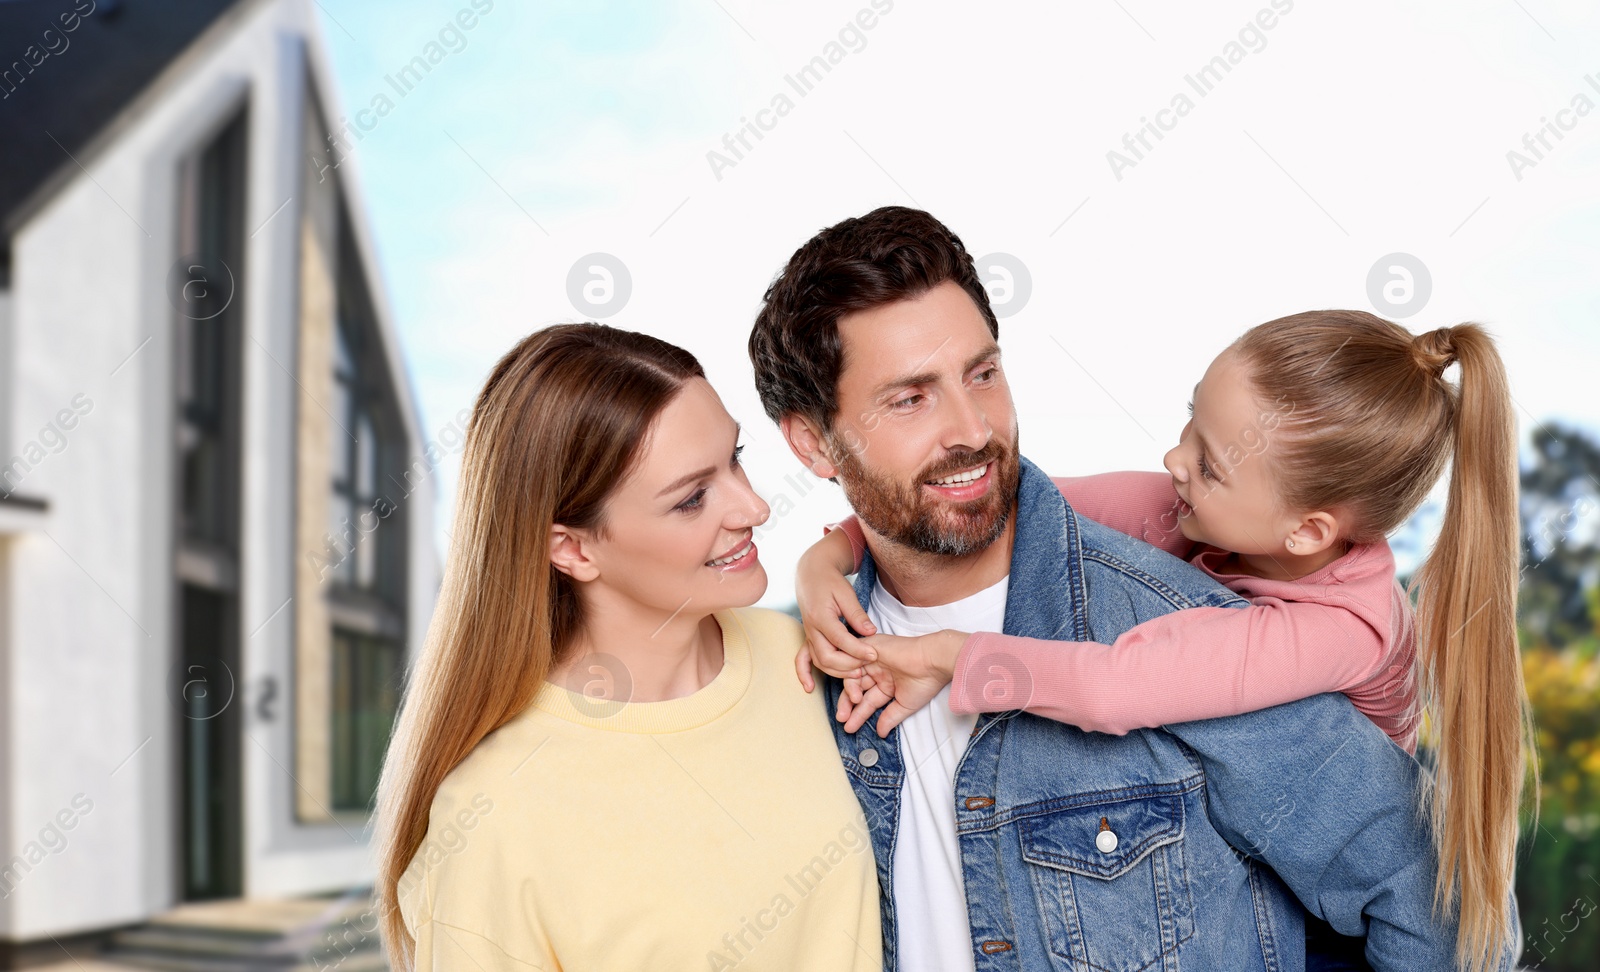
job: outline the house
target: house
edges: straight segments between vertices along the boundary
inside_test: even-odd
[[[371,885],[370,806],[408,655],[424,636],[439,582],[433,539],[434,469],[445,451],[424,436],[377,265],[353,158],[339,157],[328,136],[342,126],[313,0],[177,0],[157,5],[94,0],[19,0],[0,5],[0,968],[45,948],[140,924],[184,902],[308,895]]]

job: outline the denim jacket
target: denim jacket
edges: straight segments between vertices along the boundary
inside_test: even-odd
[[[1299,972],[1305,967],[1304,907],[1344,935],[1367,937],[1366,957],[1376,971],[1452,969],[1456,934],[1454,916],[1431,917],[1435,857],[1426,823],[1416,810],[1421,768],[1339,694],[1327,694],[1253,713],[1114,735],[1094,733],[1022,712],[981,715],[957,767],[953,795],[976,969],[1028,971]],[[1247,603],[1190,564],[1073,513],[1047,475],[1023,458],[1004,629],[1010,635],[1107,643],[1145,619],[1186,608]],[[881,884],[885,969],[896,969],[896,919],[892,875],[904,770],[897,729],[880,741],[875,716],[855,735],[833,723],[845,766],[868,819]],[[854,583],[865,608],[877,575],[869,552]],[[830,713],[843,686],[828,678],[825,693]],[[1104,819],[1117,841],[1096,840]]]

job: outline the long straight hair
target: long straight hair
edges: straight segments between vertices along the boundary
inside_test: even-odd
[[[1519,811],[1534,747],[1515,624],[1520,549],[1516,439],[1508,381],[1492,340],[1478,324],[1467,323],[1414,336],[1399,324],[1359,311],[1335,310],[1297,314],[1254,327],[1234,344],[1255,391],[1266,401],[1293,403],[1271,450],[1281,503],[1295,511],[1345,509],[1355,525],[1346,540],[1371,543],[1388,534],[1416,510],[1448,465],[1451,475],[1440,537],[1412,582],[1418,605],[1418,665],[1424,700],[1436,731],[1434,787],[1424,790],[1438,856],[1434,911],[1459,903],[1458,961],[1468,970],[1490,967],[1511,942],[1507,908],[1511,897]],[[1443,377],[1450,364],[1460,365],[1458,387]]]
[[[688,380],[705,375],[698,361],[686,351],[647,335],[589,323],[550,327],[526,337],[497,363],[476,401],[466,436],[450,554],[425,644],[413,668],[378,786],[376,829],[378,853],[376,900],[390,965],[403,972],[413,969],[415,943],[399,911],[399,881],[427,835],[430,806],[443,780],[483,738],[525,709],[585,623],[575,583],[549,562],[552,523],[604,532],[604,503],[632,469],[656,418]]]

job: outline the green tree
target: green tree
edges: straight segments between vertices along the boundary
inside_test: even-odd
[[[1558,972],[1593,972],[1600,954],[1600,810],[1600,664],[1596,623],[1600,618],[1600,445],[1576,428],[1548,424],[1533,432],[1531,455],[1520,474],[1523,558],[1518,611],[1524,655],[1524,671],[1537,734],[1540,819],[1527,821],[1518,859],[1517,893],[1524,934],[1523,967]]]
[[[1545,424],[1532,435],[1532,460],[1520,472],[1524,562],[1519,595],[1519,613],[1522,625],[1540,641],[1560,647],[1595,633],[1597,592],[1600,588],[1600,446],[1578,429]]]

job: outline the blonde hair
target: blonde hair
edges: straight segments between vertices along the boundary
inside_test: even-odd
[[[1414,336],[1402,326],[1364,312],[1334,309],[1293,315],[1251,328],[1233,346],[1261,399],[1291,404],[1270,453],[1281,502],[1292,511],[1344,510],[1353,524],[1345,540],[1377,542],[1413,514],[1448,465],[1451,473],[1442,532],[1416,576],[1419,682],[1437,738],[1433,787],[1423,792],[1438,854],[1434,910],[1459,903],[1458,961],[1467,969],[1490,968],[1511,943],[1507,906],[1511,898],[1519,812],[1533,746],[1515,622],[1520,547],[1516,442],[1509,387],[1500,357],[1485,329],[1471,322]],[[1460,367],[1458,388],[1443,377],[1451,363]]]
[[[380,777],[376,819],[378,873],[375,894],[389,964],[401,971],[413,969],[415,944],[399,911],[399,882],[427,835],[430,806],[444,778],[482,739],[526,708],[583,625],[582,605],[573,580],[553,567],[548,555],[552,523],[604,531],[604,503],[633,467],[657,415],[689,379],[705,375],[692,354],[656,338],[591,323],[550,327],[526,337],[497,363],[477,399],[467,432],[450,554],[426,643],[414,667]]]

